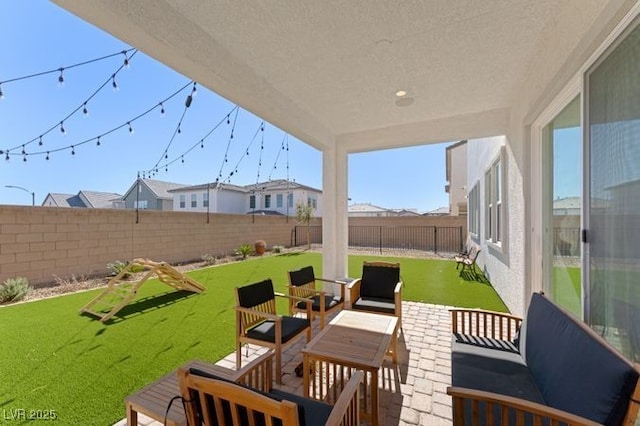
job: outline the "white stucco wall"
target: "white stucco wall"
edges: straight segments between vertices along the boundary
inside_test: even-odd
[[[449,193],[450,199],[450,214],[455,216],[459,215],[459,203],[466,203],[466,198],[468,189],[467,182],[467,144],[463,144],[451,150],[451,160],[450,183]]]
[[[525,202],[522,189],[523,180],[522,175],[513,156],[509,140],[506,136],[493,137],[469,140],[468,147],[467,187],[472,188],[476,183],[480,182],[480,235],[471,239],[474,243],[480,246],[481,250],[477,263],[512,313],[521,314],[525,311],[523,301],[525,277],[524,269],[525,249],[522,237],[524,230],[524,208]],[[503,182],[505,186],[503,193],[503,214],[504,226],[501,246],[487,241],[486,237],[485,184],[485,173],[494,161],[500,156],[501,146],[505,146],[505,158]]]

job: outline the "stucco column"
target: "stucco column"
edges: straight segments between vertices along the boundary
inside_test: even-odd
[[[348,154],[338,146],[323,150],[323,246],[323,276],[327,278],[342,278],[347,276],[348,266]],[[334,293],[340,290],[334,287]]]

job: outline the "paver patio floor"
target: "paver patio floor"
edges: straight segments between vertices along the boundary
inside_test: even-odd
[[[383,425],[423,425],[434,426],[451,424],[451,399],[446,393],[446,388],[451,382],[451,325],[448,307],[421,303],[403,301],[403,331],[399,338],[398,365],[393,364],[390,359],[385,360],[381,371],[380,416]],[[303,337],[283,352],[283,383],[278,388],[301,395],[303,392],[302,379],[297,377],[294,372],[296,365],[302,361],[301,349],[307,341]],[[243,366],[267,350],[261,347],[249,345],[248,350],[243,349]],[[216,363],[235,370],[235,353],[231,353]],[[161,423],[140,415],[138,420],[140,425],[161,426]],[[113,426],[126,426],[125,418]],[[318,331],[318,321],[314,321],[314,333]]]

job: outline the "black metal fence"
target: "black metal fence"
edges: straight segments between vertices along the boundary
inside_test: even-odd
[[[382,254],[409,251],[414,251],[440,253],[456,253],[462,250],[465,238],[462,227],[414,226],[399,226],[395,227],[377,226],[349,226],[348,246],[352,250],[374,250]],[[322,244],[322,225],[312,226],[296,226],[292,232],[292,246],[302,246],[310,243],[315,245]]]

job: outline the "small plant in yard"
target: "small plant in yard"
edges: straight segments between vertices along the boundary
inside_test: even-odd
[[[111,273],[114,276],[118,275],[127,265],[128,264],[124,262],[119,260],[114,260],[116,261],[107,264],[107,268]]]
[[[267,245],[265,241],[263,240],[258,240],[254,242],[255,251],[257,255],[261,255],[264,254]]]
[[[252,251],[252,246],[249,244],[243,244],[236,249],[236,254],[242,256],[242,259],[246,259],[246,258]]]
[[[215,256],[209,253],[206,253],[201,256],[201,257],[203,261],[204,261],[206,265],[212,265],[216,263],[216,259]]]
[[[278,254],[283,252],[284,251],[284,247],[280,245],[276,245],[272,247],[273,254],[274,253]]]
[[[31,289],[28,282],[27,278],[21,277],[17,277],[13,278],[10,278],[4,281],[0,287],[0,303],[5,303],[16,302],[21,300],[25,298],[28,293]]]

